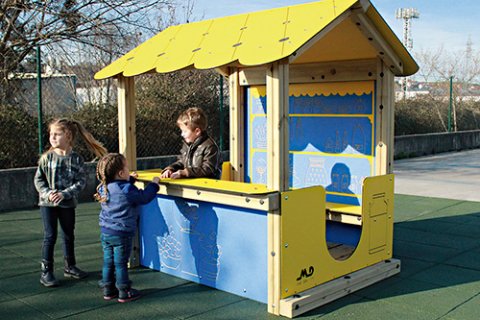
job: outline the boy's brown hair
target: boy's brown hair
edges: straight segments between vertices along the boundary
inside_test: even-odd
[[[202,132],[206,130],[208,123],[207,117],[202,109],[197,107],[193,107],[188,109],[181,113],[177,120],[177,125],[183,124],[187,127],[192,130],[199,128]]]

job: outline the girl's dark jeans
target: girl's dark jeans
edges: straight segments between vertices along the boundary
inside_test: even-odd
[[[59,221],[62,232],[63,244],[63,252],[65,257],[75,257],[74,250],[74,238],[75,216],[75,208],[47,207],[42,206],[40,209],[44,227],[44,237],[42,249],[42,259],[51,262],[54,260],[54,248],[57,238],[58,230],[58,223]]]
[[[128,274],[128,262],[132,247],[132,236],[116,235],[101,233],[101,240],[104,254],[104,258],[102,274],[102,281],[104,286],[112,287],[114,284],[120,290],[129,289],[131,284]]]

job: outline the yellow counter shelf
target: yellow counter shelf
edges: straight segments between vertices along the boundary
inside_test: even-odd
[[[212,202],[222,204],[233,204],[240,207],[263,210],[276,210],[278,207],[278,192],[267,189],[265,185],[202,178],[197,178],[193,179],[161,179],[159,185],[159,194],[177,196],[194,200],[198,200]],[[155,176],[159,177],[162,172],[158,168],[151,170],[138,171],[138,181],[142,183],[149,183]]]

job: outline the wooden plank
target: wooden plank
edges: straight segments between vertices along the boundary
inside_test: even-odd
[[[118,82],[117,90],[118,94],[118,116],[119,138],[119,150],[126,158],[129,165],[129,169],[133,171],[137,170],[136,147],[135,104],[135,86],[133,77],[125,77],[120,74],[117,78]],[[133,237],[132,252],[129,262],[129,267],[135,267],[139,266],[139,240],[138,229],[135,237]]]
[[[196,200],[220,204],[237,206],[240,207],[265,211],[278,210],[278,194],[277,192],[259,195],[247,195],[226,193],[221,191],[209,190],[199,188],[177,185],[170,185],[160,184],[159,194],[174,196],[186,199]]]
[[[232,181],[237,181],[244,182],[244,124],[243,89],[239,86],[238,69],[235,68],[230,70],[229,79],[230,105],[230,110],[229,114],[230,120],[230,149],[231,177]]]
[[[386,260],[339,278],[333,280],[280,301],[280,314],[290,318],[297,316],[342,297],[350,293],[354,292],[399,273],[401,268],[400,260],[396,259]]]
[[[289,72],[289,80],[290,84],[312,83],[333,82],[356,81],[375,80],[377,75],[376,59],[369,59],[365,60],[346,61],[328,62],[290,65]],[[239,74],[241,86],[266,85],[265,68],[255,67],[253,68],[244,68],[240,70]]]
[[[340,245],[329,248],[329,252],[332,257],[337,260],[341,261],[346,259],[351,256],[354,251],[357,247],[341,244]]]
[[[281,62],[274,62],[267,73],[267,86],[266,90],[267,96],[267,163],[268,170],[267,185],[268,189],[282,192],[289,189],[288,183],[289,179],[289,138],[288,123],[289,77],[288,64]]]
[[[375,103],[376,122],[374,123],[376,135],[375,140],[375,171],[374,175],[383,175],[387,173],[387,146],[388,138],[387,134],[389,127],[389,123],[387,111],[389,100],[385,88],[386,76],[387,72],[390,72],[381,59],[377,59],[377,72],[376,89],[375,87],[376,95]]]
[[[288,190],[288,152],[289,148],[288,141],[288,88],[289,84],[288,75],[288,65],[283,62],[276,62],[271,65],[267,72],[267,86],[266,90],[267,96],[267,163],[268,169],[267,188],[271,190],[281,191]],[[279,303],[281,295],[281,268],[280,264],[281,258],[281,216],[279,211],[270,211],[268,217],[268,311],[273,314],[279,315]]]
[[[135,107],[135,92],[134,77],[124,77],[120,75],[117,77],[118,81],[118,115],[119,137],[119,150],[127,159],[131,171],[136,170],[137,166],[136,159],[136,135],[135,116],[136,112]]]
[[[363,13],[357,13],[352,15],[352,19],[358,27],[378,53],[378,57],[384,61],[388,67],[390,69],[396,74],[403,74],[403,64],[401,60],[395,52],[387,42],[382,36],[376,28],[370,21],[368,17]]]
[[[330,202],[326,202],[326,210],[353,215],[362,215],[362,208],[361,206],[357,206],[345,204]]]
[[[280,315],[281,281],[281,219],[280,210],[273,210],[268,213],[267,221],[268,235],[268,252],[267,250],[268,258],[267,268],[268,270],[268,312],[276,315]],[[279,199],[277,203],[281,203]]]
[[[386,74],[385,84],[387,95],[386,99],[388,103],[387,105],[388,115],[388,120],[385,122],[388,126],[388,139],[386,140],[387,148],[387,168],[386,173],[388,174],[393,173],[394,155],[394,141],[395,117],[395,89],[394,74],[389,71]]]
[[[360,215],[355,215],[347,214],[330,210],[326,210],[326,219],[332,221],[338,222],[355,225],[362,225],[362,216]]]

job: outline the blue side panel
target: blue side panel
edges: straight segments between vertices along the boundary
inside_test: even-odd
[[[327,221],[326,230],[326,236],[327,242],[331,242],[339,244],[343,244],[356,247],[360,239],[361,233],[361,226],[347,224],[330,221]]]
[[[260,302],[267,303],[267,217],[265,212],[215,204],[199,201],[187,201],[181,198],[159,195],[156,201],[141,207],[140,222],[140,264],[153,269],[191,281],[206,285]]]

